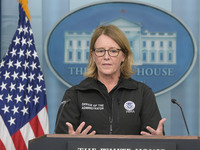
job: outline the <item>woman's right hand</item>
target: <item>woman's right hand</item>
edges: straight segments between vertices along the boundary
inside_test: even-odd
[[[87,128],[82,131],[83,127],[85,126],[85,122],[82,122],[78,127],[75,132],[73,126],[71,123],[67,122],[66,121],[66,125],[68,126],[68,134],[73,135],[95,135],[96,133],[97,132],[93,130],[92,132],[88,134],[89,130],[90,131],[92,127],[91,125],[87,126]]]

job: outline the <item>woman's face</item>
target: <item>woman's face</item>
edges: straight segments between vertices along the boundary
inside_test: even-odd
[[[119,77],[120,75],[120,68],[121,64],[125,59],[124,53],[121,51],[120,50],[118,56],[113,56],[115,57],[109,56],[108,51],[106,51],[105,55],[101,57],[95,55],[95,53],[93,50],[93,58],[96,64],[98,71],[98,78],[101,77],[105,76],[116,77],[116,76]],[[112,39],[108,36],[102,34],[96,41],[95,45],[95,49],[99,49],[101,48],[107,50],[112,48],[116,49],[120,49],[119,45]]]

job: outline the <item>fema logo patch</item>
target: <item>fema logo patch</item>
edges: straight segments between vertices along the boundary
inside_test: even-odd
[[[131,101],[128,101],[124,103],[124,108],[125,108],[127,113],[134,113],[135,103]]]
[[[197,54],[196,43],[190,31],[182,21],[169,12],[145,3],[125,1],[120,2],[118,1],[113,1],[111,2],[102,2],[94,3],[81,8],[69,13],[58,22],[49,34],[45,44],[45,56],[48,64],[59,80],[69,87],[79,84],[85,77],[83,75],[86,70],[88,64],[90,39],[95,29],[100,25],[105,24],[112,24],[117,26],[124,32],[128,39],[134,56],[134,64],[133,69],[136,69],[136,74],[132,76],[133,79],[142,82],[151,87],[156,96],[164,93],[174,88],[182,82],[190,73],[196,61]]]

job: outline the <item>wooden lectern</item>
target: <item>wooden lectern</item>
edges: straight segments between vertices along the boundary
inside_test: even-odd
[[[29,141],[29,145],[28,149],[31,150],[200,150],[200,137],[194,136],[150,136],[128,135],[90,135],[84,136],[78,135],[56,134],[48,134]]]

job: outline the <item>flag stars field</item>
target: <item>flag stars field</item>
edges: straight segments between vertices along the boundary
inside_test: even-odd
[[[19,16],[18,27],[14,35],[10,45],[5,55],[2,59],[0,63],[0,143],[3,143],[4,147],[3,150],[21,150],[20,145],[24,145],[23,150],[28,150],[28,140],[32,139],[39,136],[49,133],[47,109],[46,91],[44,77],[41,69],[37,52],[34,43],[33,32],[31,28],[29,19],[27,18],[26,13],[23,9],[20,0],[19,7]],[[18,137],[18,134],[23,135]]]

